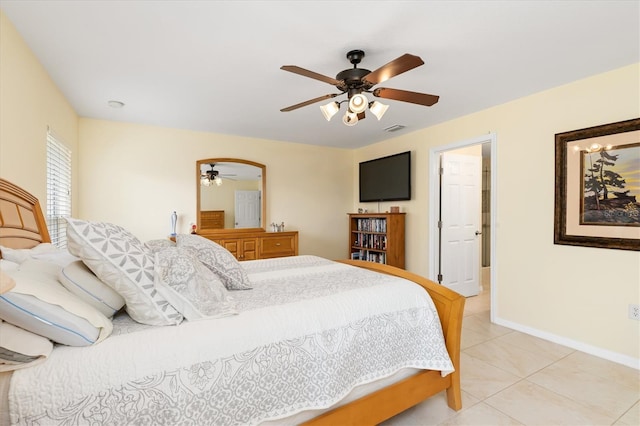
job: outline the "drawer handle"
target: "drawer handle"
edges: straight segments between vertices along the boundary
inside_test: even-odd
[[[280,246],[282,244],[280,243],[276,243],[276,246]]]

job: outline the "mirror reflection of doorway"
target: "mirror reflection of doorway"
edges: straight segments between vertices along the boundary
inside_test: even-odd
[[[235,228],[259,228],[261,223],[261,198],[260,191],[235,190]]]

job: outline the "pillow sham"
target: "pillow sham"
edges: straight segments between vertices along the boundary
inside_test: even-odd
[[[77,219],[68,219],[67,235],[69,251],[80,258],[96,276],[122,296],[126,304],[126,311],[135,321],[150,325],[172,325],[179,324],[183,318],[155,288],[153,280],[153,257],[148,249],[134,236],[122,227],[108,223],[91,222]]]
[[[62,285],[69,291],[85,302],[94,307],[107,317],[110,318],[125,305],[125,300],[114,290],[103,282],[80,260],[69,264],[60,270],[58,278]]]
[[[252,288],[250,282],[246,273],[235,257],[225,248],[214,242],[198,235],[188,234],[179,234],[177,237],[177,247],[182,248],[189,248],[196,255],[197,259],[218,276],[228,290],[247,290]]]
[[[236,314],[235,306],[228,294],[227,290],[220,279],[197,259],[191,250],[178,248],[166,248],[155,253],[155,286],[165,297],[187,320],[192,321],[202,319],[216,318]]]
[[[57,280],[60,267],[43,261],[29,260],[20,265],[20,270],[12,271],[7,274],[15,281],[15,287],[10,291],[0,295],[0,319],[31,332],[45,337],[55,342],[71,346],[87,346],[98,342],[109,336],[112,330],[112,323],[96,309],[79,299],[64,288]]]
[[[168,239],[153,239],[155,240],[150,240],[146,242],[145,243],[145,247],[146,247],[153,253],[154,253],[165,248],[173,247],[177,246],[175,242]]]
[[[0,372],[10,371],[33,366],[45,361],[50,354],[53,348],[53,344],[49,339],[29,332],[6,322],[0,320]]]

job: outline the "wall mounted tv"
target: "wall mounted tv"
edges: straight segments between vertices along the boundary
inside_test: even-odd
[[[359,163],[359,196],[360,202],[390,201],[411,200],[411,152],[407,151],[393,155]]]

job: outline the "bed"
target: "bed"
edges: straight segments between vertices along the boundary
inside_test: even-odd
[[[464,298],[458,294],[410,272],[380,264],[351,260],[332,261],[310,256],[240,262],[253,288],[232,292],[234,314],[164,326],[142,325],[122,311],[113,316],[111,336],[84,348],[56,344],[47,360],[35,366],[0,374],[0,408],[3,424],[97,423],[244,424],[299,424],[318,425],[377,424],[445,390],[448,405],[455,410],[461,409],[460,376],[460,339]],[[15,185],[0,178],[0,247],[30,249],[50,241],[38,199]]]

